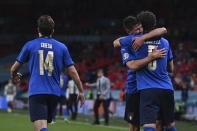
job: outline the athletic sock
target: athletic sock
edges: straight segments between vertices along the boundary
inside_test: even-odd
[[[157,130],[153,127],[146,127],[148,126],[144,127],[144,131],[155,131]]]
[[[176,127],[174,126],[170,127],[172,128],[166,128],[165,131],[176,131]]]
[[[68,109],[66,108],[63,109],[64,117],[66,119],[68,119]]]
[[[40,131],[48,131],[48,129],[47,128],[44,128],[40,129]]]

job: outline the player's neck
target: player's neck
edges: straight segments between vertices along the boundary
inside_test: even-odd
[[[44,36],[40,33],[38,33],[39,37],[48,38],[52,38],[52,35],[48,36]]]

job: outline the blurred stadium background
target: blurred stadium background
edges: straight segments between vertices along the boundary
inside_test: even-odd
[[[122,26],[122,19],[129,15],[135,15],[142,10],[149,10],[154,12],[157,16],[157,27],[165,26],[169,32],[165,36],[169,41],[174,54],[175,72],[172,78],[175,90],[175,96],[176,106],[175,108],[177,124],[179,131],[194,131],[197,127],[195,124],[197,120],[197,47],[196,40],[197,29],[196,0],[187,1],[177,0],[110,0],[28,0],[1,0],[0,5],[0,90],[0,130],[5,131],[12,129],[1,126],[6,122],[11,123],[21,131],[28,118],[24,117],[20,118],[22,114],[27,114],[28,104],[28,82],[29,76],[27,63],[20,71],[23,75],[22,81],[17,84],[17,94],[14,101],[15,115],[7,114],[3,109],[7,108],[6,101],[4,95],[4,87],[7,83],[10,77],[9,70],[20,50],[26,42],[37,37],[36,26],[36,20],[40,15],[47,14],[51,15],[56,24],[54,37],[67,45],[71,55],[76,64],[81,79],[83,83],[88,82],[94,82],[96,79],[96,70],[100,68],[104,69],[105,73],[110,79],[112,83],[111,90],[111,98],[112,100],[110,108],[111,112],[111,117],[110,125],[115,125],[121,128],[108,128],[105,130],[127,130],[126,125],[122,118],[124,112],[125,102],[119,101],[120,91],[124,88],[126,80],[126,71],[121,62],[121,55],[119,49],[113,49],[112,43],[115,38],[126,35]],[[91,90],[93,92],[93,99],[88,99],[88,93],[90,89],[84,85],[87,100],[84,107],[79,110],[80,115],[77,121],[83,121],[83,118],[88,120],[86,122],[91,121],[93,102],[95,95],[95,89]],[[98,130],[102,129],[104,131],[106,127],[101,127],[97,126]],[[50,127],[54,130],[60,130],[63,122],[60,128]],[[68,126],[76,125],[72,127],[77,128],[76,123],[72,123]],[[22,126],[16,126],[17,119],[18,123]],[[94,128],[96,127],[89,126],[88,128]],[[20,114],[18,117],[16,114]],[[72,129],[67,130],[72,131]]]

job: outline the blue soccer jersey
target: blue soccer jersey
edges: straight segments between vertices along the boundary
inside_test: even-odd
[[[35,39],[26,43],[23,48],[18,57],[17,56],[17,61],[21,63],[29,62],[30,79],[29,86],[29,96],[39,94],[51,94],[59,96],[60,94],[60,86],[59,88],[60,82],[60,75],[62,71],[63,67],[67,67],[74,64],[71,58],[68,50],[66,46],[60,42],[56,41],[55,39],[49,38],[40,37],[40,38]]]
[[[154,41],[149,41],[145,42],[143,46],[136,52],[132,47],[132,39],[135,37],[139,37],[142,35],[137,35],[139,36],[130,36],[126,37],[120,41],[122,46],[127,47],[127,46],[130,47],[130,54],[134,54],[135,57],[130,57],[130,60],[142,59],[148,56],[148,54],[152,53],[155,46],[158,46],[157,50],[158,49],[160,49],[165,48],[167,52],[167,56],[163,59],[158,59],[151,62],[148,65],[141,69],[136,72],[137,84],[138,91],[139,90],[150,88],[157,88],[168,89],[173,90],[173,87],[167,71],[167,62],[172,59],[173,59],[172,51],[171,50],[168,42],[166,39],[162,38],[160,40]]]
[[[133,37],[132,35],[127,37],[126,36],[126,41],[125,40],[125,39],[121,39],[120,42],[122,46],[121,51],[123,62],[124,65],[126,65],[126,62],[131,61],[129,60],[135,59],[135,51],[134,53],[130,50],[132,50],[131,47],[130,45],[129,47],[129,44],[124,43],[128,40],[132,38]],[[126,89],[126,93],[131,94],[137,93],[137,88],[136,77],[136,73],[132,71],[127,67],[126,66],[127,70],[127,74]]]
[[[154,41],[149,41],[145,42],[143,46],[137,52],[137,59],[142,59],[146,57],[151,53],[152,53],[155,47],[158,46],[157,50],[158,49],[160,49],[165,48],[167,52],[167,56],[166,57],[162,59],[158,59],[151,62],[145,67],[137,71],[137,80],[138,84],[137,86],[139,90],[150,88],[157,88],[168,89],[173,90],[173,88],[170,77],[169,76],[167,70],[167,65],[169,60],[173,59],[173,57],[172,52],[170,48],[169,43],[166,39],[162,38],[160,40]]]
[[[60,96],[66,96],[66,91],[68,83],[69,80],[67,76],[63,74],[61,74],[60,79]]]

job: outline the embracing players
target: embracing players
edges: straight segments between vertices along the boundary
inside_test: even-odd
[[[137,52],[132,46],[133,42],[132,41],[136,36],[130,35],[120,40],[121,46],[129,50],[126,58],[129,61],[126,63],[127,67],[136,72],[137,83],[137,87],[140,92],[140,124],[144,126],[144,131],[155,131],[156,125],[156,120],[160,117],[162,124],[166,131],[176,131],[174,124],[174,97],[172,84],[167,71],[167,66],[168,62],[172,71],[173,71],[173,56],[167,40],[163,38],[157,38],[151,39],[145,42]],[[146,11],[138,14],[138,19],[141,23],[145,32],[150,32],[155,27],[156,23],[156,16],[152,12]],[[163,54],[160,59],[153,60],[152,62],[144,64],[138,61],[143,60],[148,60],[147,58],[152,55],[156,48],[161,50],[165,48],[166,52],[166,56]],[[141,35],[137,36],[140,37]]]
[[[58,97],[60,93],[60,75],[63,69],[63,68],[67,67],[69,73],[72,78],[75,82],[80,92],[78,97],[81,102],[81,106],[83,105],[85,100],[82,85],[79,77],[69,53],[67,47],[62,43],[52,38],[52,34],[54,33],[54,28],[55,24],[52,18],[47,15],[42,15],[37,21],[38,26],[37,31],[38,29],[39,38],[30,41],[25,44],[16,61],[11,68],[11,76],[14,80],[17,76],[18,78],[18,73],[17,73],[19,69],[24,63],[29,62],[30,79],[29,88],[29,108],[31,121],[34,123],[35,131],[47,131],[47,122],[52,122],[52,113],[54,112],[57,102]]]
[[[126,101],[125,116],[124,118],[129,124],[130,131],[138,131],[140,126],[139,117],[139,105],[140,99],[139,92],[137,89],[136,77],[136,73],[127,67],[127,73],[126,92]],[[137,35],[143,33],[143,29],[141,24],[138,21],[136,17],[132,16],[127,16],[123,21],[123,26],[126,32],[130,35]],[[139,39],[138,40],[138,41],[148,39],[152,37],[159,36],[165,33],[166,33],[166,29],[164,28],[153,29],[150,33],[148,33]],[[121,53],[123,57],[123,63],[125,64],[129,61],[128,56],[129,58],[129,51],[127,48],[123,47],[121,49]],[[163,50],[157,51],[157,50],[151,55],[155,55],[156,56],[155,59],[160,57],[159,55],[165,52],[161,51]],[[119,43],[120,38],[116,40],[115,40],[113,44],[114,44],[114,47],[119,47],[121,46],[120,41]],[[134,46],[137,48],[141,47],[139,46],[137,42],[137,45]],[[145,60],[140,61],[143,63],[144,61]],[[151,58],[150,60],[148,62],[151,62]],[[147,64],[147,62],[146,63],[143,64]]]

